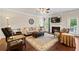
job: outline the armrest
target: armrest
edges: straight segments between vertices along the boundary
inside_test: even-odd
[[[10,36],[8,40],[9,41],[15,41],[26,37],[23,35],[13,35],[15,36]]]

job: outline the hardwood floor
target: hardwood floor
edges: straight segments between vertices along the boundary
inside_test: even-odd
[[[5,39],[1,39],[0,42],[0,51],[5,51],[7,47],[7,43],[6,43]]]
[[[72,48],[65,45],[58,42],[47,51],[75,51],[75,48]]]
[[[56,44],[49,49],[47,50],[50,51],[75,51],[75,48],[68,47],[63,44],[62,44],[58,42]],[[7,47],[5,39],[1,39],[3,40],[0,40],[0,51],[6,51]],[[26,44],[26,48],[22,50],[27,51],[38,51],[36,49],[31,46],[27,41]]]

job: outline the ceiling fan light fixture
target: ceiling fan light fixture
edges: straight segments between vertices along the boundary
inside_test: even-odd
[[[45,14],[49,13],[50,9],[51,8],[40,8],[38,9],[41,14]]]

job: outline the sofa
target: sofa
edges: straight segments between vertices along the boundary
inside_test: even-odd
[[[67,46],[71,47],[75,47],[75,38],[72,34],[66,33],[61,33],[60,35],[59,42],[65,44]]]

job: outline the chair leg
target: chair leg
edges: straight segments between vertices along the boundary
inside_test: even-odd
[[[7,42],[7,51],[9,51],[10,50],[9,45]]]
[[[25,38],[22,39],[23,41],[24,50],[26,50],[26,42]]]

